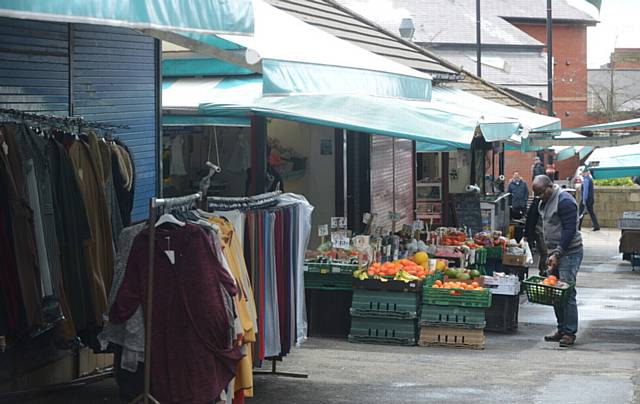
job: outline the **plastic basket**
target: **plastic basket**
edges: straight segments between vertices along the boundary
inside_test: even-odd
[[[352,316],[389,318],[408,319],[417,318],[418,314],[421,294],[387,291],[376,291],[361,289],[354,289],[352,304],[350,311]]]
[[[424,289],[423,296],[423,303],[431,305],[454,306],[483,308],[490,307],[492,295],[490,290],[486,289],[481,291],[473,290],[447,289],[429,287]]]
[[[351,331],[348,338],[349,342],[366,343],[393,344],[396,345],[415,345],[417,341],[417,319],[381,319],[351,315]]]
[[[561,288],[556,286],[546,285],[540,283],[546,278],[538,276],[532,276],[524,281],[525,288],[529,302],[534,303],[551,306],[565,304],[569,296],[569,292],[575,287],[575,283],[570,283],[568,288]]]
[[[352,282],[353,276],[350,274],[339,274],[327,273],[327,274],[311,272],[304,273],[304,283],[306,289],[335,290],[352,290]]]
[[[421,313],[421,326],[444,327],[453,327],[473,329],[480,329],[484,328],[486,324],[485,317],[485,309],[481,308],[471,308],[452,306],[423,305]]]
[[[436,280],[444,280],[444,273],[440,271],[436,271],[434,274],[428,275],[423,279],[423,287],[430,287],[434,284]]]

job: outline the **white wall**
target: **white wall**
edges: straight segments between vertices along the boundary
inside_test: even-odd
[[[312,217],[313,225],[310,244],[310,248],[314,248],[320,243],[317,234],[317,226],[321,224],[328,224],[335,211],[335,157],[332,149],[332,155],[321,155],[321,140],[330,140],[333,146],[334,138],[334,128],[311,125],[274,119],[269,121],[267,130],[269,137],[277,139],[283,144],[292,148],[301,155],[307,157],[305,171],[303,176],[290,179],[284,178],[284,184],[285,192],[298,193],[304,195],[315,208]]]

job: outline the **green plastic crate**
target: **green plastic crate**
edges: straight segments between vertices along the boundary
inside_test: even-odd
[[[568,288],[562,288],[555,286],[545,285],[541,283],[545,278],[538,276],[532,276],[523,282],[524,284],[528,299],[530,302],[544,305],[560,305],[565,304],[569,296],[569,291],[575,288],[575,283],[570,283]]]
[[[423,287],[425,288],[430,287],[434,284],[436,280],[440,280],[443,281],[444,279],[444,273],[440,271],[436,271],[434,274],[428,275],[423,279]]]
[[[427,287],[429,288],[424,288],[423,297],[423,303],[431,305],[453,306],[470,307],[485,308],[491,306],[491,291],[487,289],[482,291],[470,290],[446,289]]]
[[[472,308],[452,306],[423,305],[421,313],[421,326],[448,327],[467,328],[472,329],[476,328],[480,329],[485,328],[486,323],[485,312],[485,308]]]
[[[503,254],[503,250],[502,246],[498,246],[496,247],[486,247],[482,248],[486,251],[486,258],[501,259]]]
[[[352,290],[352,274],[341,274],[327,273],[327,274],[311,272],[306,272],[304,275],[304,283],[306,289],[333,290]]]
[[[375,291],[363,289],[354,289],[352,304],[350,311],[352,315],[359,316],[407,319],[417,318],[420,306],[420,294],[413,293],[386,291]]]
[[[486,264],[487,256],[488,253],[486,248],[479,248],[475,250],[475,265],[480,266]]]
[[[407,319],[379,318],[363,317],[352,315],[351,320],[351,331],[348,338],[349,342],[364,343],[370,343],[389,344],[413,346],[417,344],[418,332],[417,319]]]
[[[329,263],[305,262],[305,272],[309,273],[332,274],[347,274],[351,275],[355,271],[359,269],[357,264],[330,263]]]

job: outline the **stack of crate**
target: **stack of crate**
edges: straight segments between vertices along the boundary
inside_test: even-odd
[[[491,306],[491,292],[486,289],[482,291],[470,290],[454,290],[426,287],[424,290],[420,324],[421,328],[419,346],[438,346],[461,347],[483,349],[485,344],[484,328],[486,323],[485,316],[485,308]]]
[[[422,282],[416,282],[407,283],[400,281],[393,281],[383,282],[371,279],[362,281],[354,279],[353,286],[353,299],[350,311],[351,317],[351,329],[348,341],[358,343],[370,343],[389,344],[413,346],[417,344],[418,330],[418,322],[422,289]]]

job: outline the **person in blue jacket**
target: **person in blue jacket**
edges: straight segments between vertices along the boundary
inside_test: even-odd
[[[585,214],[585,210],[589,213],[593,226],[593,231],[599,231],[600,227],[598,221],[594,208],[595,198],[593,179],[589,170],[584,170],[582,173],[583,179],[581,187],[581,195],[580,212],[579,214],[580,218],[579,229],[581,228],[583,219]]]
[[[511,203],[512,211],[511,210],[513,219],[518,219],[522,218],[527,208],[529,193],[528,184],[523,180],[518,171],[515,171],[511,180],[508,187],[508,191],[512,196],[512,205]]]

